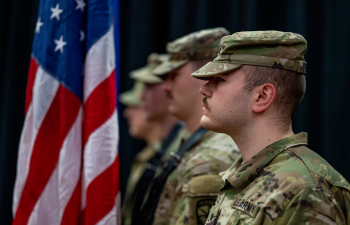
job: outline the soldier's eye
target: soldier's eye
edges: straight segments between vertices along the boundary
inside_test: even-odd
[[[216,82],[220,82],[225,81],[225,80],[219,77],[217,77],[216,80]]]

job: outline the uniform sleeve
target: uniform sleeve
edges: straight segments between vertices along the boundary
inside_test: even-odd
[[[278,214],[277,218],[275,218],[272,224],[286,224],[290,225],[299,224],[303,225],[312,224],[328,225],[341,224],[346,224],[345,216],[344,215],[339,204],[332,194],[326,192],[322,190],[318,190],[314,188],[306,188],[299,193],[289,201],[283,211]]]
[[[210,209],[215,203],[219,191],[223,184],[223,181],[219,175],[211,175],[207,174],[194,177],[185,185],[184,185],[182,190],[184,194],[183,201],[178,204],[181,207],[185,208],[179,216],[175,224],[179,225],[186,224],[193,225],[197,225],[205,224],[207,218],[209,214]]]
[[[344,211],[347,223],[345,224],[350,224],[350,194],[349,190],[342,190],[343,195],[344,199]]]

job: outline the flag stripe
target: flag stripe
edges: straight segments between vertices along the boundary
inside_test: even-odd
[[[60,205],[60,217],[61,219],[65,208],[75,189],[75,187],[80,180],[82,163],[81,164],[82,158],[82,124],[83,116],[82,107],[81,107],[76,120],[66,139],[60,152],[59,162],[58,166],[59,190],[58,194]]]
[[[85,73],[84,86],[84,101],[86,101],[93,90],[111,74],[115,69],[115,58],[114,49],[113,30],[114,30],[112,25],[108,32],[101,37],[89,50],[86,57],[84,73]]]
[[[33,209],[52,174],[57,164],[60,150],[62,145],[78,114],[81,104],[78,98],[71,92],[66,89],[62,86],[60,86],[54,99],[42,123],[38,132],[31,157],[28,177],[22,193],[18,208],[14,217],[13,224],[26,224]],[[68,105],[71,107],[64,107]]]
[[[100,173],[104,171],[113,161],[117,153],[118,131],[114,129],[117,128],[117,120],[115,115],[116,111],[116,92],[114,63],[114,52],[110,50],[110,46],[113,46],[113,26],[110,31],[103,36],[92,46],[87,55],[85,64],[84,95],[85,102],[84,109],[84,164],[82,181],[84,190],[83,194],[79,186],[76,187],[73,197],[70,200],[64,213],[62,223],[65,221],[71,221],[72,225],[77,219],[71,211],[76,209],[80,206],[79,195],[82,195],[82,209],[85,208],[86,189],[90,182]],[[84,218],[83,214],[80,218]],[[101,67],[103,64],[105,68]],[[107,143],[111,141],[113,143]]]
[[[87,206],[85,210],[85,224],[96,224],[108,214],[113,208],[115,204],[115,199],[117,195],[117,192],[119,188],[119,182],[115,179],[109,179],[112,177],[116,177],[119,173],[119,157],[116,157],[112,165],[109,167],[102,173],[91,182],[87,190],[87,195],[86,204]],[[99,205],[99,208],[94,207],[95,205]],[[115,224],[117,218],[114,218]]]
[[[28,76],[26,91],[25,109],[25,115],[27,115],[27,112],[32,100],[32,95],[35,78],[36,73],[39,66],[36,62],[34,58],[31,58],[29,71]]]
[[[113,70],[109,77],[102,82],[96,87],[87,100],[84,106],[85,110],[84,119],[84,145],[86,143],[92,132],[93,132],[106,121],[111,117],[115,110],[116,104],[116,98],[115,75],[115,71]]]
[[[118,206],[120,205],[120,193],[119,190],[117,196],[115,200],[116,203],[106,216],[97,223],[95,224],[98,225],[111,225],[120,224],[119,212],[120,210]]]
[[[80,219],[81,205],[81,188],[82,182],[81,184],[82,174],[80,174],[80,177],[72,195],[64,211],[61,222],[62,225],[75,225],[79,224]]]
[[[59,85],[58,81],[48,74],[40,67],[37,70],[35,77],[35,81],[33,87],[33,99],[29,107],[25,121],[24,127],[22,132],[21,137],[19,148],[16,184],[15,183],[14,195],[13,214],[15,215],[19,202],[20,197],[28,175],[29,171],[30,160],[37,133],[42,122],[57,92]],[[37,98],[40,96],[45,96],[45,98]],[[40,86],[44,85],[45,88]]]
[[[107,169],[114,161],[118,153],[117,150],[117,145],[118,137],[117,139],[118,130],[116,126],[114,126],[117,122],[117,116],[115,111],[110,119],[96,130],[95,132],[91,134],[89,140],[85,146],[84,153],[84,181],[86,189],[90,183],[101,173]]]
[[[44,190],[40,196],[29,219],[28,224],[53,224],[52,220],[57,222],[53,223],[58,225],[61,220],[63,211],[80,177],[80,170],[82,142],[81,138],[82,106],[74,123],[65,140],[59,154],[59,161],[47,184],[46,185]]]

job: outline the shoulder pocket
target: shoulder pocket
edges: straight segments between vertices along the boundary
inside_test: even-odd
[[[223,183],[221,177],[217,175],[201,175],[203,176],[198,176],[191,179],[187,184],[183,186],[183,191],[186,196],[186,200],[188,221],[190,225],[193,224],[205,224],[207,219],[209,215],[210,208],[214,205],[220,189]]]

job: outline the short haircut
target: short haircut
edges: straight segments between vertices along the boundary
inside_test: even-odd
[[[281,122],[285,124],[290,123],[295,112],[304,95],[306,88],[306,84],[305,75],[289,70],[268,67],[247,65],[243,65],[241,69],[246,74],[245,78],[245,82],[244,89],[250,93],[255,87],[268,83],[272,84],[276,89],[276,98],[273,104],[277,110],[277,118]]]

